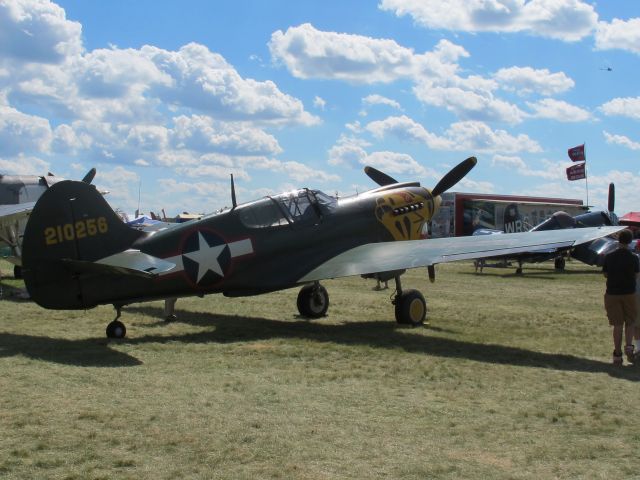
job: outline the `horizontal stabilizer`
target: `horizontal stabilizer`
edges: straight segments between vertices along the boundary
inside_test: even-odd
[[[130,249],[93,262],[67,259],[62,259],[61,262],[69,269],[78,274],[86,273],[128,275],[140,277],[149,279],[174,268],[175,264],[163,260],[146,254],[139,251]]]

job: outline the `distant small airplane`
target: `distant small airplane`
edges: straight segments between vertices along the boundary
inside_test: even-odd
[[[579,229],[507,234],[496,236],[422,239],[423,228],[440,206],[441,194],[453,186],[476,165],[476,157],[470,157],[448,172],[431,191],[416,182],[401,183],[370,166],[364,170],[380,187],[355,196],[337,199],[317,190],[305,188],[267,197],[241,205],[237,205],[233,176],[231,180],[232,208],[156,232],[147,232],[128,227],[95,189],[83,182],[71,181],[59,182],[42,195],[32,212],[24,234],[23,251],[23,274],[29,294],[41,307],[52,309],[88,309],[101,304],[113,304],[117,316],[106,328],[107,338],[123,338],[127,331],[120,319],[122,306],[136,302],[220,293],[230,297],[248,296],[301,286],[297,299],[298,310],[302,317],[317,318],[325,315],[329,306],[329,295],[321,280],[353,275],[382,274],[396,282],[393,302],[397,323],[415,325],[423,323],[427,311],[425,299],[419,291],[402,287],[401,276],[408,268],[426,266],[430,279],[435,280],[434,264],[485,257],[492,253],[510,254],[545,247],[573,246],[616,232],[619,228]]]
[[[534,251],[521,253],[516,255],[500,256],[500,260],[517,262],[516,274],[522,274],[522,267],[524,263],[538,263],[553,259],[556,270],[564,270],[566,263],[565,256],[569,256],[589,265],[602,266],[606,255],[618,247],[618,240],[608,237],[604,237],[570,248],[564,248],[538,249]],[[608,193],[608,211],[591,211],[574,216],[570,215],[563,211],[559,211],[529,230],[529,232],[605,226],[619,226],[618,218],[614,212],[615,206],[615,185],[610,183]],[[503,231],[488,229],[479,229],[477,234],[481,235],[492,234],[502,234]],[[484,262],[481,266],[488,266]],[[495,259],[498,256],[491,256]]]
[[[65,179],[49,173],[45,176],[25,175],[0,175],[0,247],[6,246],[10,247],[11,255],[6,259],[14,264],[14,278],[21,278],[21,245],[24,228],[28,217],[39,197],[49,188],[56,183]],[[97,171],[93,167],[85,176],[82,181],[87,183],[91,183]]]
[[[604,68],[600,68],[600,70],[608,71],[612,71],[614,70],[610,67],[606,67]]]

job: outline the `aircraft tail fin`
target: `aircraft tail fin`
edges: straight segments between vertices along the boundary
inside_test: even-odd
[[[42,195],[34,207],[25,230],[23,241],[23,271],[26,286],[32,298],[40,305],[47,308],[62,309],[86,308],[94,306],[85,300],[82,290],[83,275],[91,274],[68,267],[79,262],[92,262],[126,250],[144,233],[125,225],[93,185],[76,181],[63,181],[55,184]]]

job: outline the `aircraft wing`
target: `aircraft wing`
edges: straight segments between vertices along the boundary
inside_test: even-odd
[[[620,231],[625,227],[598,227],[492,235],[443,238],[420,240],[373,243],[360,246],[342,253],[328,260],[300,278],[299,283],[303,283],[325,279],[406,269],[455,261],[506,255],[545,249],[570,248]]]
[[[19,220],[23,218],[27,218],[35,206],[35,202],[27,202],[29,203],[24,203],[12,205],[0,205],[0,226],[3,227],[8,224],[12,224]]]

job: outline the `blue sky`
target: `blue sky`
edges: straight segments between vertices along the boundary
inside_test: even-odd
[[[92,1],[0,0],[0,172],[44,174],[47,170],[68,178],[81,178],[92,165],[99,169],[95,183],[111,192],[107,197],[112,206],[132,213],[139,203],[142,210],[209,212],[230,204],[228,174],[235,173],[239,202],[304,185],[345,196],[374,186],[361,170],[370,164],[403,181],[418,180],[430,188],[455,164],[473,154],[480,163],[454,190],[486,193],[544,195],[586,199],[585,181],[566,181],[567,149],[586,142],[590,204],[604,209],[608,183],[616,183],[618,214],[640,209],[640,3],[634,0],[592,2],[580,0],[502,0],[252,1]]]

